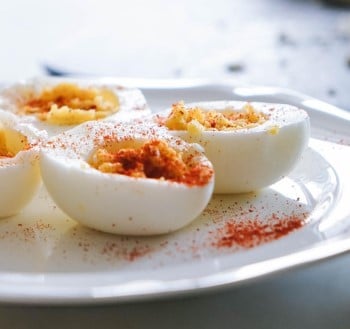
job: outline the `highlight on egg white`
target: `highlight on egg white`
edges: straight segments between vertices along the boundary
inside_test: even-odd
[[[71,129],[82,122],[69,123],[68,117],[64,118],[65,113],[59,113],[59,118],[64,120],[60,123],[53,123],[40,119],[40,114],[30,113],[21,113],[21,108],[29,102],[37,99],[41,96],[43,91],[49,91],[58,86],[64,84],[74,86],[83,90],[107,91],[109,99],[114,96],[117,101],[116,109],[114,113],[110,113],[106,117],[98,120],[117,121],[125,121],[149,115],[150,111],[145,98],[140,90],[135,88],[127,88],[119,85],[108,80],[98,79],[91,80],[87,79],[36,78],[22,81],[4,88],[0,92],[0,108],[11,112],[19,116],[22,122],[33,124],[36,128],[46,130],[50,137]],[[70,91],[66,93],[75,99],[75,101],[80,99]],[[79,115],[74,115],[74,110],[67,109],[68,114],[76,117]],[[98,103],[103,102],[103,96],[98,96]],[[95,109],[91,108],[90,113]]]
[[[51,197],[62,210],[73,219],[87,226],[104,232],[133,235],[148,235],[168,233],[180,229],[195,219],[205,208],[211,197],[214,184],[212,165],[203,154],[199,145],[191,145],[175,137],[166,134],[164,129],[152,125],[148,126],[121,124],[106,122],[96,121],[85,123],[50,140],[46,148],[42,150],[40,163],[43,181]],[[205,184],[199,185],[181,183],[163,179],[132,177],[125,175],[101,172],[90,165],[89,160],[94,151],[106,143],[113,148],[137,148],[145,142],[158,139],[167,142],[171,148],[179,152],[193,164],[200,164],[210,171],[210,176]]]
[[[0,218],[12,216],[18,213],[29,203],[36,193],[41,181],[40,177],[39,162],[39,144],[46,139],[47,135],[45,132],[39,131],[31,126],[19,122],[16,116],[10,113],[0,110],[0,205]]]
[[[249,104],[258,112],[265,116],[265,121],[252,127],[228,130],[206,130],[196,129],[196,122],[192,126],[197,131],[193,132],[186,130],[168,130],[172,135],[180,137],[189,143],[198,143],[203,146],[206,155],[213,165],[215,172],[215,184],[214,193],[242,193],[251,192],[268,186],[276,182],[285,176],[296,166],[308,144],[310,132],[310,125],[309,118],[306,112],[293,106],[280,104],[256,103]],[[216,111],[220,112],[231,111],[241,111],[248,103],[236,101],[214,101],[188,104],[184,104],[186,109],[197,107],[204,111]],[[163,126],[171,111],[170,109],[156,115],[153,120]]]

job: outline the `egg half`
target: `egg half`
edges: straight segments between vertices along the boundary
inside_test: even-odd
[[[16,214],[29,203],[35,194],[41,182],[39,166],[39,145],[47,137],[45,132],[40,132],[31,126],[19,122],[16,116],[10,113],[0,110],[0,217],[8,217]]]
[[[106,83],[102,80],[43,78],[38,78],[21,82],[3,89],[0,93],[0,108],[4,109],[20,116],[22,122],[30,123],[39,129],[46,130],[50,137],[70,129],[84,122],[94,120],[107,120],[112,121],[119,120],[123,121],[144,116],[150,113],[148,106],[144,97],[140,90],[133,88],[128,88],[120,86],[116,84]]]
[[[206,155],[213,165],[215,172],[215,184],[214,193],[242,193],[251,192],[269,186],[284,177],[295,167],[308,143],[310,132],[310,124],[308,115],[305,111],[289,105],[261,103],[249,103],[234,101],[215,101],[186,104],[180,103],[173,105],[181,108],[176,110],[179,118],[175,118],[175,124],[169,131],[172,135],[177,136],[190,143],[198,143],[203,146]],[[212,121],[213,117],[208,118],[206,123],[210,128],[205,128],[195,119],[188,118],[184,119],[183,114],[191,108],[203,119],[206,113],[217,113],[239,115],[248,110],[247,116],[252,115],[252,120],[247,124],[234,124],[230,127],[225,127],[225,119],[219,118],[216,122]],[[169,119],[174,120],[171,116],[174,110],[170,109],[156,115],[153,119],[161,126],[169,125]],[[222,125],[222,129],[216,127]]]
[[[42,150],[40,163],[43,181],[51,197],[62,210],[72,218],[84,225],[104,232],[133,235],[148,235],[168,233],[181,228],[196,218],[205,208],[211,197],[214,184],[213,166],[203,154],[200,146],[187,143],[178,138],[166,134],[165,130],[154,126],[120,124],[105,122],[88,122],[51,139],[46,147]],[[150,143],[161,144],[166,143],[171,156],[180,157],[193,176],[178,179],[166,178],[164,174],[155,175],[152,166],[163,160],[159,156],[163,151],[156,148],[147,150],[150,157],[145,160],[152,164],[148,170],[151,174],[146,177],[138,172],[132,164],[133,155],[148,147]],[[114,160],[117,153],[131,154],[126,160],[125,156],[119,163],[102,163],[103,171],[91,164],[98,158]],[[121,163],[124,171],[133,168],[129,174],[112,173],[111,169],[120,168]],[[166,161],[174,161],[168,157]]]

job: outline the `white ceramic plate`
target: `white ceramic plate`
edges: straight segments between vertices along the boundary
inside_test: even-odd
[[[350,205],[348,201],[350,196],[350,114],[318,100],[294,92],[274,88],[246,87],[235,88],[230,82],[214,83],[203,81],[172,81],[124,80],[119,83],[142,88],[153,111],[162,110],[177,100],[196,101],[227,99],[250,100],[293,104],[306,109],[311,117],[313,138],[299,165],[288,177],[259,193],[241,196],[214,196],[205,212],[188,227],[171,235],[142,238],[122,237],[101,233],[80,226],[57,209],[43,188],[35,199],[20,215],[0,221],[0,302],[47,304],[115,302],[146,299],[162,296],[201,291],[205,289],[231,286],[272,273],[337,255],[350,249]],[[308,213],[306,225],[284,237],[249,248],[222,243],[227,235],[225,222],[258,218],[264,221],[276,217],[284,220],[298,218]]]

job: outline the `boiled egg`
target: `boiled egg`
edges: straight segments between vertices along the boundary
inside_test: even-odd
[[[214,184],[214,177],[212,165],[204,155],[200,146],[187,143],[166,133],[164,129],[151,125],[131,124],[96,121],[85,123],[73,129],[52,138],[42,150],[40,164],[43,181],[51,197],[62,210],[73,219],[84,225],[105,232],[132,235],[148,235],[168,233],[181,228],[195,219],[205,208],[211,197]]]
[[[269,186],[284,177],[295,167],[308,143],[310,128],[309,118],[306,112],[293,106],[287,105],[260,103],[249,103],[234,101],[214,101],[188,104],[181,102],[174,104],[172,108],[156,115],[153,119],[161,126],[166,127],[170,133],[181,138],[190,143],[198,143],[203,146],[206,155],[213,165],[215,172],[215,193],[240,193],[251,192]]]
[[[39,166],[39,144],[47,137],[45,133],[37,130],[31,126],[19,122],[17,117],[10,113],[0,110],[0,205],[0,217],[8,217],[16,214],[29,203],[35,194],[41,182]]]
[[[150,112],[145,99],[140,90],[133,88],[126,88],[116,84],[106,83],[100,80],[66,79],[48,78],[39,78],[21,82],[3,89],[0,93],[0,107],[13,113],[20,116],[22,121],[33,124],[37,128],[46,130],[51,137],[87,121],[98,120],[109,120],[111,121],[120,120],[124,121],[143,116],[149,114]]]

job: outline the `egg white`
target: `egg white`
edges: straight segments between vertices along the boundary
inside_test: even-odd
[[[198,145],[190,145],[177,138],[163,134],[165,130],[157,129],[153,126],[139,128],[131,125],[102,122],[87,122],[72,130],[57,136],[50,140],[48,147],[42,150],[40,163],[42,176],[45,185],[52,198],[61,209],[72,218],[84,225],[105,232],[132,235],[148,235],[168,233],[181,228],[191,222],[203,211],[210,199],[214,184],[214,177],[204,186],[190,186],[165,180],[142,178],[135,178],[123,175],[102,173],[89,165],[87,160],[94,149],[103,143],[104,136],[112,136],[122,142],[130,139],[140,142],[156,138],[166,140],[170,146],[184,153],[189,152],[195,155],[195,160],[212,168],[211,164],[203,155]]]
[[[288,174],[295,166],[300,159],[304,150],[307,146],[310,133],[310,124],[308,114],[304,111],[293,106],[280,104],[256,103],[251,103],[255,110],[266,114],[269,118],[263,124],[250,128],[221,131],[204,131],[196,135],[190,134],[186,131],[168,130],[172,135],[177,136],[190,143],[198,143],[203,146],[206,155],[213,165],[215,172],[215,182],[214,193],[243,193],[255,191],[273,184]],[[245,102],[231,101],[214,101],[212,102],[205,102],[185,104],[186,109],[197,106],[204,111],[216,110],[220,112],[226,110],[239,111],[243,109]],[[171,110],[169,109],[156,115],[155,120],[167,117]]]
[[[39,146],[41,142],[47,138],[47,133],[38,131],[30,125],[19,123],[17,117],[7,112],[0,110],[0,129],[16,131],[27,137],[28,142],[37,145],[25,150],[19,151],[14,157],[8,158],[4,157],[0,159],[0,218],[12,216],[18,213],[29,203],[36,193],[41,182],[39,166]]]
[[[102,80],[76,79],[70,78],[46,78],[42,77],[29,80],[21,81],[13,85],[7,87],[0,91],[0,108],[4,109],[18,115],[17,103],[22,103],[30,99],[34,96],[39,96],[44,89],[48,88],[52,88],[61,83],[72,83],[82,88],[86,88],[90,87],[97,88],[107,88],[115,93],[119,100],[119,110],[102,120],[111,121],[126,121],[148,115],[150,111],[145,98],[140,90],[135,88],[128,88],[108,82],[106,83]],[[47,131],[49,137],[51,137],[73,128],[79,124],[67,125],[59,125],[48,123],[39,119],[34,115],[20,115],[21,122],[29,123],[39,129]]]

